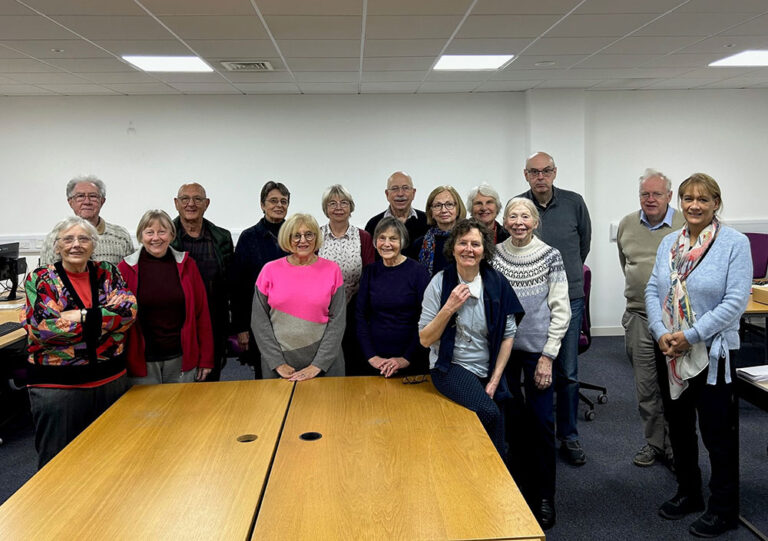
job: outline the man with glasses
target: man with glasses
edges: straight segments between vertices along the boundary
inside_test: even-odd
[[[371,218],[365,226],[365,230],[373,237],[374,231],[379,222],[385,217],[394,217],[403,222],[408,232],[409,243],[424,235],[428,229],[426,213],[412,207],[416,192],[410,176],[403,172],[397,171],[388,178],[385,193],[389,206],[385,211]],[[378,253],[375,258],[379,258]]]
[[[524,175],[530,187],[528,191],[519,195],[532,200],[541,215],[536,235],[547,244],[559,250],[563,260],[568,281],[571,312],[570,324],[562,341],[560,351],[555,361],[555,390],[557,397],[556,425],[557,437],[561,442],[560,453],[571,465],[578,466],[586,464],[586,455],[580,444],[577,423],[579,403],[578,364],[578,343],[584,308],[583,264],[590,250],[591,238],[591,221],[585,202],[579,194],[552,186],[558,172],[554,160],[548,153],[538,152],[527,158]]]
[[[176,250],[188,252],[197,265],[203,280],[207,296],[214,341],[214,367],[205,379],[209,381],[219,381],[222,368],[226,363],[226,342],[230,330],[231,268],[234,255],[234,246],[230,232],[213,224],[204,217],[210,201],[203,186],[197,183],[190,183],[181,185],[173,202],[179,214],[174,220],[177,234],[171,245]]]
[[[640,208],[624,217],[619,225],[616,239],[621,267],[625,277],[626,308],[622,320],[625,333],[625,346],[628,357],[633,366],[639,414],[644,427],[645,444],[634,456],[633,463],[640,467],[650,466],[658,460],[672,465],[672,450],[668,434],[668,424],[665,419],[662,398],[662,383],[658,378],[658,374],[666,374],[666,367],[657,367],[654,352],[655,341],[649,331],[645,305],[644,292],[655,262],[657,249],[663,237],[672,231],[682,228],[686,219],[669,204],[673,196],[671,181],[662,173],[653,169],[646,169],[639,183]]]
[[[105,261],[116,265],[126,256],[134,251],[130,235],[124,227],[108,223],[100,217],[100,211],[106,200],[106,191],[105,184],[95,176],[83,176],[74,178],[67,183],[66,190],[67,200],[75,215],[88,221],[96,228],[99,236],[97,245],[91,258],[96,261]],[[54,263],[54,249],[55,239],[50,234],[44,241],[41,249],[39,265],[45,266]]]

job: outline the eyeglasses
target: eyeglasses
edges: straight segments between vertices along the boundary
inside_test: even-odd
[[[337,200],[333,200],[329,202],[328,202],[327,206],[332,209],[343,208],[349,208],[350,206],[350,202],[346,200],[336,201]]]
[[[392,186],[388,188],[387,189],[388,192],[392,192],[394,193],[398,192],[409,193],[413,190],[412,186],[404,185],[400,185],[402,186]]]
[[[402,384],[418,384],[423,383],[428,381],[428,375],[419,375],[417,376],[407,376],[402,379]]]
[[[66,246],[70,246],[77,240],[78,244],[84,245],[88,244],[92,242],[92,238],[88,236],[80,235],[82,236],[72,236],[60,237],[56,239],[61,242]]]
[[[100,201],[103,197],[98,193],[75,193],[69,198],[81,203],[87,199],[90,201]]]
[[[304,233],[296,233],[291,236],[292,240],[297,243],[301,241],[302,237],[308,242],[312,242],[315,238],[315,233],[311,232],[308,232]]]
[[[663,198],[666,194],[661,192],[642,192],[638,195],[640,195],[640,199],[644,200],[648,200],[651,196],[655,199],[659,199]]]
[[[535,168],[526,169],[527,174],[532,177],[537,177],[540,175],[547,177],[551,176],[554,173],[555,169],[551,167],[548,167],[544,169],[533,169]]]
[[[182,196],[177,198],[181,203],[185,206],[191,202],[193,202],[197,205],[201,205],[207,199],[199,196],[189,197],[191,196]]]
[[[434,203],[430,206],[433,210],[438,211],[444,208],[449,211],[453,210],[456,206],[456,204],[452,202],[446,202],[444,203]]]
[[[290,201],[286,198],[271,198],[266,200],[267,203],[274,206],[279,205],[277,204],[284,206],[288,206],[289,202]]]

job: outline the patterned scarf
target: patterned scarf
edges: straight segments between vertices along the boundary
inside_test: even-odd
[[[670,287],[663,303],[662,321],[667,329],[672,333],[692,328],[696,320],[688,293],[686,283],[687,278],[707,253],[715,239],[720,227],[719,222],[715,217],[709,226],[702,230],[692,246],[687,223],[682,229],[670,251]],[[697,375],[707,367],[709,360],[706,345],[703,341],[691,345],[689,350],[675,357],[666,357],[671,398],[676,400],[688,386],[687,380]]]
[[[435,251],[435,237],[447,237],[450,235],[450,231],[444,231],[436,227],[432,227],[425,234],[421,249],[419,253],[418,260],[422,265],[426,266],[431,276],[434,274],[433,271]]]

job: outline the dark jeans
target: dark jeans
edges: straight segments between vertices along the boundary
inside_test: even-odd
[[[665,412],[669,425],[669,434],[673,451],[679,494],[696,496],[701,494],[702,481],[698,460],[699,454],[696,427],[697,416],[703,442],[709,454],[711,468],[710,495],[707,507],[709,511],[734,520],[738,517],[739,505],[739,469],[738,402],[736,394],[736,378],[735,367],[739,350],[731,350],[730,355],[732,384],[726,384],[724,375],[725,361],[720,359],[716,385],[707,385],[708,368],[688,381],[689,386],[677,400],[670,400],[668,382],[662,384]],[[664,358],[657,346],[656,352],[662,363]],[[662,374],[668,375],[665,369]]]
[[[556,422],[557,438],[562,441],[579,441],[577,422],[579,407],[578,358],[578,343],[581,329],[584,306],[584,297],[570,300],[571,314],[571,319],[565,335],[561,343],[560,351],[553,365],[553,379],[555,390],[557,394],[556,413]]]
[[[505,403],[506,440],[509,444],[508,462],[510,471],[529,505],[534,509],[543,498],[554,500],[556,475],[555,423],[553,409],[553,389],[551,385],[545,389],[538,389],[535,384],[534,377],[540,354],[513,350],[506,371],[507,382],[513,397]],[[521,389],[521,374],[523,379]]]
[[[39,470],[127,391],[129,385],[125,375],[113,381],[98,387],[65,389],[34,387],[29,388],[30,405],[35,429],[35,446],[38,453],[38,468]]]
[[[506,454],[505,450],[503,413],[495,401],[486,394],[485,387],[487,380],[483,380],[459,365],[452,363],[446,373],[436,369],[431,370],[431,379],[436,389],[446,397],[476,413],[489,436],[503,460]]]

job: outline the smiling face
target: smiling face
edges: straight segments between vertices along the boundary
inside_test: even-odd
[[[696,235],[711,223],[714,217],[715,213],[720,207],[720,202],[715,198],[702,186],[693,185],[685,190],[681,197],[681,209],[691,232],[692,236]]]
[[[388,228],[380,233],[375,242],[377,252],[385,263],[396,261],[401,252],[401,240],[398,231],[393,228]]]
[[[510,234],[513,243],[517,246],[525,246],[531,241],[534,230],[539,225],[531,213],[524,205],[516,205],[508,210],[504,223],[504,227]]]
[[[447,231],[453,226],[457,218],[457,203],[452,195],[449,191],[443,191],[436,195],[431,205],[432,216],[437,226],[442,230]]]
[[[327,202],[326,211],[330,221],[339,224],[347,224],[351,213],[351,206],[349,201],[338,196],[331,196]]]
[[[478,195],[473,199],[471,211],[473,217],[488,227],[493,227],[493,223],[499,211],[495,198],[478,193]]]
[[[640,190],[640,203],[643,211],[651,224],[655,225],[661,222],[665,216],[672,197],[672,191],[666,189],[666,182],[661,177],[656,176],[646,179],[642,184]]]
[[[315,253],[316,240],[315,233],[304,224],[300,224],[291,237],[291,252],[301,259],[305,259],[310,257]]]
[[[411,178],[402,173],[395,173],[388,179],[385,194],[392,210],[402,212],[409,210],[414,199],[416,191],[413,187]]]
[[[71,272],[84,272],[87,262],[90,258],[94,249],[93,241],[89,233],[82,226],[76,225],[59,233],[55,245],[55,252],[61,256],[62,263],[65,269]]]
[[[169,224],[164,224],[162,220],[152,220],[142,232],[142,236],[141,240],[142,244],[148,253],[153,256],[159,258],[164,257],[173,238],[172,232]]]
[[[467,269],[478,268],[483,257],[484,251],[482,233],[477,229],[472,227],[468,232],[457,239],[454,246],[453,254],[459,268],[465,268]]]
[[[196,222],[201,220],[210,203],[202,187],[195,184],[190,184],[182,187],[174,201],[175,206],[180,216],[185,220],[189,222]]]
[[[267,220],[272,223],[277,223],[281,222],[285,219],[290,201],[288,197],[284,195],[277,189],[273,189],[266,195],[265,202],[261,204],[261,206]]]
[[[76,215],[95,224],[98,223],[100,210],[106,200],[102,197],[97,187],[93,184],[89,182],[78,182],[75,186],[71,197],[67,200],[70,206]]]

